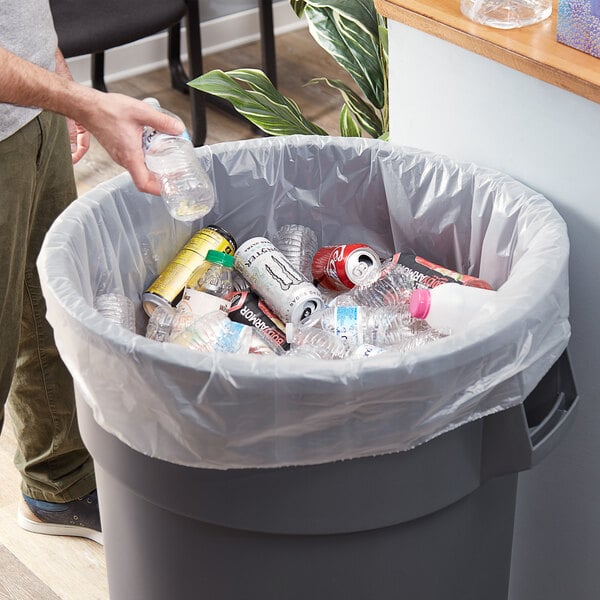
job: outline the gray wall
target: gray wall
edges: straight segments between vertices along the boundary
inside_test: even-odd
[[[199,0],[200,5],[201,20],[205,21],[220,17],[255,8],[258,6],[258,0]]]

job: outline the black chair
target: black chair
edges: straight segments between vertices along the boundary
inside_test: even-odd
[[[49,0],[58,37],[59,47],[66,58],[91,54],[91,77],[93,87],[103,91],[107,90],[104,79],[104,59],[106,50],[147,37],[167,29],[169,38],[168,55],[171,83],[174,89],[190,94],[193,144],[197,146],[204,144],[206,137],[206,121],[205,102],[208,101],[236,115],[230,104],[186,86],[188,81],[203,73],[200,29],[199,0]],[[276,72],[272,6],[272,0],[259,0],[263,64],[264,69],[274,83],[276,83]],[[186,22],[186,31],[189,73],[184,68],[181,61],[181,23],[184,18]]]

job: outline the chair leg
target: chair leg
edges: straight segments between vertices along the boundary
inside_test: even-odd
[[[192,79],[200,76],[203,72],[199,6],[198,0],[188,0],[188,9],[186,19],[186,28],[189,71]],[[192,141],[195,146],[200,146],[204,144],[206,140],[207,125],[206,122],[206,97],[204,93],[186,85],[190,95],[192,126]]]
[[[181,61],[181,31],[180,22],[168,29],[168,60],[172,87],[178,91],[187,94],[190,89],[186,82],[189,80]]]
[[[260,33],[261,37],[262,60],[263,70],[276,88],[277,86],[277,76],[276,59],[272,0],[259,0]]]
[[[192,122],[193,133],[192,138],[194,145],[199,146],[205,144],[206,134],[206,103],[208,102],[222,110],[237,117],[243,118],[233,107],[229,102],[215,96],[205,94],[186,85],[188,81],[203,74],[199,8],[197,0],[188,0],[188,11],[186,21],[188,55],[191,77],[187,75],[181,63],[181,35],[180,22],[168,29],[168,53],[172,87],[181,92],[191,94]],[[259,0],[259,11],[263,70],[276,87],[277,78],[272,0]],[[258,132],[258,128],[252,127]]]
[[[106,92],[108,91],[104,80],[104,72],[105,56],[104,52],[91,54],[91,64],[92,86],[99,91]]]

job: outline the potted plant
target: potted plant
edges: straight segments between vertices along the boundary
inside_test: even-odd
[[[343,100],[339,120],[340,136],[361,136],[363,132],[375,138],[388,137],[388,57],[386,20],[376,12],[373,0],[289,0],[298,17],[306,16],[311,35],[322,48],[331,55],[340,66],[348,72],[360,90],[358,93],[339,80],[323,77],[313,79],[307,83],[328,85],[339,91]],[[276,135],[306,134],[311,135],[330,135],[326,131],[305,117],[295,101],[281,94],[260,69],[236,69],[231,71],[213,70],[189,82],[190,86],[229,101],[239,113],[267,134]]]

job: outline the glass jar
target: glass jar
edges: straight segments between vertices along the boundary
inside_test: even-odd
[[[470,19],[478,23],[496,28],[507,29],[522,27],[537,23],[549,17],[552,11],[552,0],[461,0],[460,4],[461,12]]]

